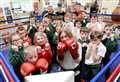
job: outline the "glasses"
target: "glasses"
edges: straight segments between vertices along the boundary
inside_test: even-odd
[[[12,42],[16,42],[21,40],[19,37],[18,39],[12,40]]]

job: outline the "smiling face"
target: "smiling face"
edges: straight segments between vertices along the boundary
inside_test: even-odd
[[[25,61],[30,63],[35,64],[37,62],[38,58],[37,50],[35,46],[30,46],[26,48],[24,52],[25,57]]]
[[[38,32],[35,34],[35,44],[40,45],[38,46],[44,45],[47,41],[47,39],[44,33]]]
[[[11,44],[16,46],[20,46],[24,43],[23,42],[20,37],[19,35],[15,34],[11,36]]]

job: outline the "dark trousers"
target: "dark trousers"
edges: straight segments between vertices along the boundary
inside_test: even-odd
[[[85,69],[84,70],[85,76],[85,80],[89,82],[90,82],[91,79],[99,72],[101,68],[101,64],[91,65],[86,65],[85,63]]]

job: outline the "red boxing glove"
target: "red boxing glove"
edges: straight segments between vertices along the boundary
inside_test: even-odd
[[[64,43],[60,42],[59,41],[57,48],[58,58],[59,60],[63,60],[64,54],[66,47],[66,45]]]
[[[52,53],[49,43],[46,43],[45,46],[46,58],[46,59],[50,64],[52,60]]]
[[[40,53],[37,53],[39,54],[39,58],[44,58],[50,63],[51,63],[52,57],[52,53],[49,43],[46,43],[43,47],[42,45],[43,49],[42,48]]]
[[[48,67],[48,61],[44,58],[40,58],[35,65],[37,69],[41,70],[42,71],[47,71]]]
[[[76,42],[74,38],[70,38],[66,40],[65,43],[67,46],[67,47],[69,50],[73,58],[73,59],[77,59],[78,57],[78,50],[79,46],[77,42],[77,40]]]
[[[34,71],[35,71],[35,68],[33,64],[29,63],[24,63],[21,65],[21,69],[20,70],[22,75],[25,76],[29,75],[30,74]]]

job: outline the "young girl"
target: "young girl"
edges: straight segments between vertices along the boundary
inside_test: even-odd
[[[23,41],[24,48],[25,47],[29,47],[27,46],[31,45],[31,40],[27,34],[27,32],[25,28],[23,27],[18,27],[16,31],[17,33]]]
[[[58,44],[57,50],[58,48],[57,52],[58,51],[57,59],[59,63],[65,72],[66,71],[71,71],[69,70],[75,71],[75,82],[79,82],[80,80],[80,75],[79,77],[80,71],[79,65],[80,63],[82,55],[81,57],[82,53],[81,46],[81,44],[79,43],[73,38],[68,37],[65,33],[66,32],[62,32],[60,36],[60,42]]]
[[[47,40],[47,38],[45,34],[46,33],[36,32],[34,40],[36,47],[37,47],[38,53],[39,58],[45,58],[49,63],[50,64],[52,60],[52,53],[51,48]]]
[[[24,46],[22,45],[23,43],[19,35],[15,33],[13,33],[12,35],[11,33],[10,40],[11,47],[9,53],[9,58],[8,56],[9,60],[9,61],[13,68],[15,72],[19,79],[23,82],[23,78],[20,72],[20,67],[21,65],[24,61]]]
[[[87,50],[85,56],[85,66],[84,73],[86,73],[86,80],[89,82],[99,71],[101,67],[101,62],[103,57],[105,57],[106,49],[106,47],[102,44],[101,39],[102,41],[102,33],[97,31],[93,32],[92,32],[90,36],[90,40],[91,39],[89,44],[88,45]]]
[[[21,70],[20,68],[21,73],[23,76],[27,76],[31,74],[34,75],[32,74],[37,74],[46,73],[48,68],[48,63],[46,59],[42,58],[38,58],[38,54],[36,46],[31,46],[27,47],[24,51],[24,57],[25,55],[24,59],[25,61],[21,66]]]

